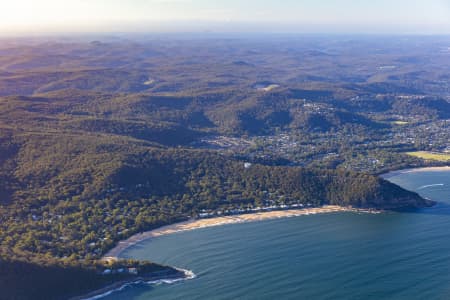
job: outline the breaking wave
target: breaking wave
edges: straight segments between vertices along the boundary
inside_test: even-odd
[[[444,184],[442,183],[438,183],[440,184],[435,184],[420,186],[422,187],[417,188],[417,190],[419,190],[432,187],[439,186],[444,186]]]
[[[168,279],[161,279],[149,281],[142,280],[138,280],[131,282],[126,283],[117,288],[115,288],[101,294],[87,298],[82,299],[84,300],[93,300],[100,299],[112,294],[113,293],[118,292],[124,290],[124,289],[134,285],[145,284],[152,285],[171,284],[182,281],[190,280],[195,278],[197,277],[193,271],[177,268],[175,268],[175,269],[184,273],[184,277],[180,278]]]

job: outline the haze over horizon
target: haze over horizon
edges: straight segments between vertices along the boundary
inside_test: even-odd
[[[243,32],[302,33],[360,33],[419,34],[450,34],[450,2],[443,0],[399,0],[394,2],[386,0],[370,1],[342,0],[304,1],[286,0],[282,2],[271,0],[250,0],[245,2],[234,0],[223,1],[191,0],[133,0],[125,2],[117,0],[70,0],[66,1],[48,0],[17,0],[13,2],[4,0],[0,0],[2,8],[0,12],[0,34],[72,33],[149,32]]]

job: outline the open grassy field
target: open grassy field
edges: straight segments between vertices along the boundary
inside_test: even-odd
[[[406,154],[413,156],[418,157],[423,159],[441,161],[450,161],[450,154],[443,153],[439,153],[423,151],[418,151],[414,152],[409,152]]]

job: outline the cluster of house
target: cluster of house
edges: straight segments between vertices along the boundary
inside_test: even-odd
[[[249,213],[268,211],[276,210],[297,209],[306,207],[310,207],[313,205],[310,203],[305,204],[301,204],[294,203],[296,204],[290,204],[272,205],[268,206],[251,208],[241,209],[235,208],[237,209],[232,209],[221,211],[210,211],[203,209],[198,215],[199,218],[210,218],[223,215],[235,215]]]
[[[133,267],[129,267],[131,268],[127,268],[109,269],[105,269],[102,273],[102,275],[106,275],[123,274],[138,275],[138,269]]]

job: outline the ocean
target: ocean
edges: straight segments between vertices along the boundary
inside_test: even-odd
[[[176,283],[152,285],[143,284],[127,287],[102,299],[184,299],[363,299],[450,299],[450,170],[412,172],[392,175],[387,179],[405,188],[419,192],[423,196],[439,202],[435,207],[411,212],[388,212],[380,214],[356,213],[348,212],[305,216],[207,228],[164,236],[142,242],[124,252],[123,257],[152,260],[156,262],[191,270],[196,274],[196,278]]]

